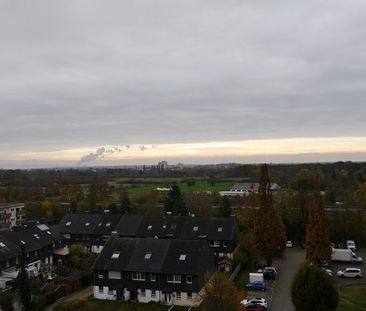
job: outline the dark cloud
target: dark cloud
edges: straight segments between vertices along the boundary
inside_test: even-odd
[[[28,2],[0,2],[0,105],[0,152],[5,149],[10,152],[110,145],[152,144],[268,138],[343,136],[363,136],[366,132],[365,114],[366,82],[366,2],[362,0],[300,1],[281,0],[277,2],[232,0],[225,1],[209,0],[161,1],[135,0],[102,2],[91,0],[66,2],[45,0]],[[83,157],[82,162],[93,161],[112,151],[108,149],[101,154],[91,153]]]

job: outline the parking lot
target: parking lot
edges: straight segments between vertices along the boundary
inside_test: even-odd
[[[294,309],[292,303],[290,290],[293,277],[297,269],[305,261],[305,251],[299,247],[293,247],[295,248],[286,249],[283,259],[274,261],[274,265],[278,272],[278,276],[277,280],[266,280],[268,289],[264,292],[260,291],[248,291],[248,297],[261,297],[266,299],[268,304],[268,310],[273,311],[293,311]],[[356,254],[364,259],[363,264],[343,263],[331,263],[328,268],[333,271],[333,277],[336,281],[338,285],[347,285],[352,284],[365,283],[366,275],[366,249],[356,251]],[[336,275],[337,271],[344,269],[348,267],[354,267],[361,268],[364,275],[363,279],[349,278],[338,278]]]

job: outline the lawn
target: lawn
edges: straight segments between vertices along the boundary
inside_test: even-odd
[[[361,307],[366,307],[366,284],[361,284],[359,285],[354,285],[342,286],[340,289],[340,297],[353,303]],[[346,310],[348,309],[343,309]]]
[[[187,183],[181,182],[177,183],[177,184],[183,193],[186,193],[192,191],[207,191],[216,192],[216,193],[220,191],[230,190],[230,189],[234,183],[232,182],[220,182],[216,183],[213,185],[210,184],[205,181],[196,181],[195,185],[189,186],[188,187]],[[141,186],[128,188],[128,192],[131,194],[144,194],[148,192],[152,189],[154,189],[158,187],[167,187],[169,186],[158,184],[154,184],[156,185],[143,185]]]
[[[167,311],[170,307],[162,305],[153,303],[146,304],[132,303],[120,302],[105,300],[89,299],[83,306],[73,310],[78,311],[92,311],[97,310],[120,311]],[[184,307],[174,307],[174,311],[180,311],[187,310],[187,307],[183,308]]]

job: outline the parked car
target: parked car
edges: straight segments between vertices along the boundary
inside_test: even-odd
[[[293,246],[293,245],[292,241],[287,241],[286,246],[288,248],[292,248]]]
[[[324,267],[322,268],[329,276],[333,276],[333,273],[331,269],[328,269]]]
[[[362,272],[361,269],[357,268],[346,268],[345,270],[341,270],[337,272],[337,276],[340,277],[359,278],[363,277],[362,276]]]
[[[253,304],[246,306],[245,309],[247,311],[264,311],[267,310],[263,307],[259,305]]]
[[[275,268],[276,267],[266,267],[257,271],[259,272],[257,273],[262,273],[264,277],[264,279],[276,279],[278,274],[278,273]]]
[[[268,306],[266,300],[267,299],[261,298],[250,298],[242,301],[241,302],[245,307],[253,305],[257,305],[262,307],[266,310]]]
[[[263,291],[267,289],[266,284],[267,283],[263,282],[257,281],[259,282],[251,282],[246,284],[246,288],[250,290],[261,290]]]
[[[347,248],[353,251],[356,251],[356,245],[354,241],[352,240],[347,240],[346,243]]]

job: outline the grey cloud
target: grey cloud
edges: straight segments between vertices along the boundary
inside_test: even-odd
[[[33,151],[63,148],[116,145],[122,140],[126,146],[183,142],[294,137],[345,136],[366,135],[366,126],[363,117],[366,113],[366,65],[364,58],[366,51],[366,4],[365,0],[299,1],[188,0],[182,1],[156,0],[135,0],[102,2],[90,0],[68,2],[43,0],[30,3],[12,1],[0,4],[0,86],[0,144],[10,151]],[[111,148],[100,155],[96,152],[84,156],[83,162],[96,161],[105,154],[112,154]]]

